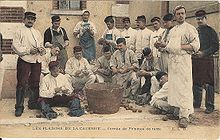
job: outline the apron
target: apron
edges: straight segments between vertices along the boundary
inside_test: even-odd
[[[55,36],[54,36],[52,28],[51,29],[52,41],[53,46],[58,47],[59,47],[60,51],[59,56],[58,54],[57,60],[59,61],[59,65],[62,70],[65,70],[66,63],[68,59],[68,57],[67,52],[63,46],[65,45],[64,37],[63,32],[61,27],[61,32],[62,34]]]
[[[96,55],[96,50],[94,37],[87,31],[86,32],[85,31],[81,37],[80,36],[80,41],[79,43],[80,45],[83,49],[82,53],[84,58],[86,58],[90,63],[90,61],[95,59]]]

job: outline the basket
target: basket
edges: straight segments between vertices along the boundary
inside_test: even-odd
[[[116,84],[108,83],[92,83],[94,84],[90,84],[86,85],[85,89],[88,103],[89,110],[97,114],[111,114],[115,113],[119,111],[120,104],[122,99],[123,91],[124,91],[122,86]]]

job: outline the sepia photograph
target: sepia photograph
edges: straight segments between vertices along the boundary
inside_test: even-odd
[[[220,82],[219,78],[220,64],[219,56],[220,38],[220,1],[189,1],[133,0],[0,0],[0,138],[49,138],[130,139],[220,139]]]

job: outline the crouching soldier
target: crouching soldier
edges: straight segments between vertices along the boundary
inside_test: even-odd
[[[127,48],[125,38],[118,38],[117,41],[116,40],[118,50],[116,50],[113,54],[111,58],[110,65],[112,72],[114,76],[112,77],[113,83],[118,84],[124,87],[125,91],[124,95],[123,96],[124,98],[128,98],[132,100],[135,100],[138,88],[139,88],[140,82],[139,78],[137,76],[135,71],[138,69],[138,61],[134,52],[131,50]]]
[[[83,90],[84,86],[88,84],[94,83],[96,79],[96,77],[93,73],[91,69],[91,67],[88,61],[84,58],[83,58],[82,54],[82,50],[81,46],[75,46],[73,49],[74,57],[69,58],[69,60],[67,62],[65,71],[66,73],[67,74],[71,76],[72,85],[73,85],[75,91],[77,92]]]
[[[159,81],[160,87],[159,91],[156,92],[152,97],[150,104],[150,105],[154,108],[148,111],[152,114],[163,114],[167,116],[169,120],[170,119],[174,119],[178,120],[179,109],[175,107],[168,104],[168,77],[167,73],[163,72],[157,72],[156,76]]]
[[[111,48],[108,46],[107,46],[103,48],[103,51],[104,55],[98,58],[98,59],[93,69],[94,72],[96,76],[96,80],[98,83],[111,82],[112,80],[112,72],[110,67],[110,63],[111,55],[112,55]]]
[[[53,106],[60,106],[69,107],[70,110],[68,114],[70,116],[76,116],[78,117],[84,114],[84,110],[80,108],[82,107],[80,105],[80,100],[73,95],[73,88],[71,84],[66,76],[60,73],[59,64],[57,61],[51,61],[49,64],[49,68],[50,74],[46,75],[42,80],[40,86],[40,96],[39,100],[41,107],[41,111],[44,116],[48,119],[56,119],[58,114],[50,107]]]
[[[139,71],[138,70],[137,74],[141,79],[141,89],[140,94],[137,99],[136,102],[136,103],[140,105],[147,104],[148,104],[150,100],[152,95],[151,94],[151,89],[154,93],[154,90],[156,85],[151,82],[156,80],[153,79],[156,79],[155,76],[158,71],[160,71],[159,65],[157,60],[154,59],[152,50],[148,47],[145,47],[142,52],[144,57],[144,59]],[[139,99],[138,99],[139,97],[143,97],[147,100],[146,101],[145,103],[141,103]]]

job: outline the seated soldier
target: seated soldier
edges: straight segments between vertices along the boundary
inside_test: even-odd
[[[110,66],[112,70],[113,75],[112,80],[113,83],[118,84],[124,87],[125,91],[125,92],[123,95],[124,98],[128,98],[132,100],[135,100],[140,83],[140,81],[135,72],[138,68],[138,61],[135,54],[132,50],[127,48],[125,38],[118,38],[117,41],[116,40],[118,50],[115,51],[111,57]]]
[[[150,91],[151,93],[151,87],[154,88],[156,87],[154,86],[150,86],[152,85],[151,81],[152,77],[156,75],[156,73],[160,70],[159,67],[158,61],[154,61],[154,60],[151,49],[148,47],[147,47],[143,49],[143,53],[144,59],[140,69],[137,73],[137,74],[141,79],[141,89],[140,94],[146,96],[147,98],[147,103],[149,103],[151,96]]]
[[[71,84],[66,76],[60,73],[59,64],[57,61],[50,61],[49,66],[50,74],[46,75],[42,80],[40,86],[40,97],[38,101],[40,102],[42,115],[43,114],[47,119],[53,119],[57,118],[57,113],[50,107],[53,106],[68,106],[70,110],[68,114],[70,116],[76,116],[78,117],[84,114],[84,110],[82,109],[81,108],[80,104],[80,100],[73,95],[73,88]]]
[[[107,82],[111,82],[112,80],[112,72],[110,66],[110,61],[112,53],[111,52],[110,47],[106,46],[108,47],[104,47],[103,50],[104,55],[99,58],[98,59],[93,69],[93,70],[96,75],[96,81],[99,83]]]
[[[74,57],[69,58],[69,59],[66,64],[66,68],[65,70],[66,74],[70,75],[71,77],[72,84],[76,92],[82,91],[86,84],[90,84],[95,82],[96,78],[96,77],[93,73],[90,65],[86,59],[82,57],[82,48],[79,46],[75,46],[73,49]]]

